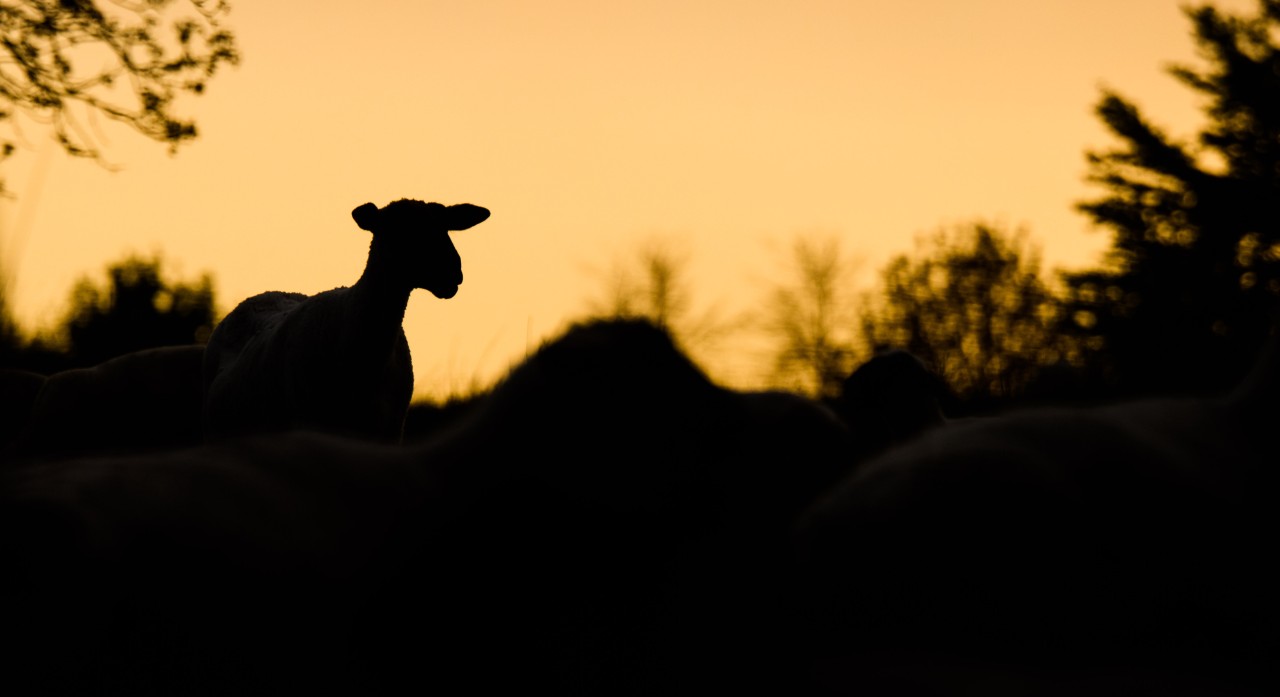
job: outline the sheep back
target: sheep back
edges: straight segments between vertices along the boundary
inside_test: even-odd
[[[867,462],[813,506],[797,527],[817,636],[842,651],[894,650],[987,659],[994,655],[1055,667],[1107,664],[1164,671],[1174,667],[1246,674],[1277,609],[1271,597],[1276,575],[1264,569],[1261,550],[1276,522],[1253,482],[1271,457],[1251,447],[1230,411],[1211,401],[1156,400],[1094,409],[1042,408],[1005,416],[952,422]]]
[[[27,422],[13,445],[12,452],[17,457],[47,457],[73,454],[144,451],[191,445],[200,442],[201,369],[204,346],[194,344],[151,348],[125,354],[92,367],[60,371],[45,379],[33,401]]]
[[[271,291],[247,299],[222,321],[211,336],[203,370],[206,389],[204,421],[206,439],[284,430],[309,429],[376,440],[399,442],[413,389],[413,371],[407,338],[399,327],[390,351],[369,356],[368,338],[348,329],[358,324],[346,299],[348,288],[339,288],[312,295]]]

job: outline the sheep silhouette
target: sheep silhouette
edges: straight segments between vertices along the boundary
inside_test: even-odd
[[[997,416],[947,422],[859,466],[801,517],[795,536],[808,581],[801,585],[811,619],[809,631],[824,662],[830,693],[867,690],[927,675],[958,694],[977,689],[982,680],[1025,681],[1026,694],[1051,693],[1044,681],[1050,676],[1065,693],[1111,693],[1126,681],[1141,680],[1153,694],[1249,694],[1275,692],[1277,576],[1267,557],[1276,531],[1276,447],[1271,433],[1280,410],[1280,354],[1274,337],[1249,378],[1227,395],[1209,398],[1161,398],[1088,407],[1036,407]],[[939,684],[919,684],[920,692],[941,693]]]
[[[876,354],[859,366],[843,381],[840,394],[831,406],[851,429],[855,460],[870,458],[890,447],[903,444],[928,430],[946,423],[942,402],[950,395],[946,382],[914,355],[904,350],[889,350]]]
[[[452,694],[496,694],[542,687],[555,694],[706,694],[718,685],[736,693],[788,675],[776,652],[791,640],[772,610],[790,557],[790,521],[838,472],[846,429],[823,405],[791,394],[734,392],[713,384],[659,329],[638,320],[579,324],[536,350],[449,430],[417,445],[391,445],[303,431],[230,439],[180,451],[51,461],[0,475],[0,563],[12,565],[0,578],[0,593],[24,601],[1,631],[24,639],[7,685],[35,683],[45,692],[266,694],[325,689],[370,694],[401,694],[405,685]]]
[[[206,439],[294,429],[310,429],[387,442],[400,442],[413,387],[412,357],[401,325],[412,289],[424,289],[441,299],[453,298],[463,280],[460,258],[448,232],[468,229],[490,217],[487,209],[469,204],[444,205],[403,198],[380,208],[369,202],[351,211],[357,225],[373,234],[365,271],[354,285],[311,295],[273,291],[247,298],[220,322],[210,337],[204,360],[205,399],[203,421]]]
[[[6,448],[0,448],[0,458],[18,462],[28,459],[87,454],[122,453],[170,449],[200,443],[203,345],[196,344],[148,348],[118,356],[92,367],[64,370],[42,378],[25,416],[15,424],[16,434]]]
[[[0,455],[9,449],[21,436],[31,416],[38,395],[46,379],[45,375],[27,370],[8,368],[1,368],[0,373]]]

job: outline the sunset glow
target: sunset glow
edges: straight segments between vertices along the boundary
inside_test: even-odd
[[[236,1],[228,21],[244,56],[240,66],[214,77],[205,96],[182,103],[201,135],[174,155],[113,123],[94,123],[118,172],[64,155],[37,123],[23,123],[19,150],[0,171],[14,197],[0,203],[0,258],[8,268],[16,317],[28,333],[51,327],[60,317],[74,281],[131,252],[163,254],[168,269],[183,279],[212,272],[222,312],[265,289],[313,293],[357,280],[370,242],[350,218],[353,207],[403,198],[482,205],[493,212],[488,222],[454,236],[466,274],[459,294],[447,302],[416,292],[404,317],[421,397],[440,396],[489,383],[541,341],[583,314],[602,286],[597,271],[654,235],[682,241],[696,285],[694,306],[741,314],[759,303],[783,270],[778,257],[796,235],[836,235],[860,264],[868,287],[890,255],[912,251],[916,235],[974,219],[1027,228],[1051,269],[1095,265],[1109,238],[1072,207],[1095,192],[1085,183],[1085,151],[1112,145],[1093,108],[1104,85],[1130,98],[1169,133],[1190,136],[1201,122],[1194,95],[1164,72],[1168,63],[1196,61],[1189,23],[1173,0],[920,1],[688,2],[485,1],[454,3],[377,0],[361,3]],[[744,386],[760,379],[745,369],[717,375]],[[1223,0],[1216,7],[1248,12],[1253,2]]]

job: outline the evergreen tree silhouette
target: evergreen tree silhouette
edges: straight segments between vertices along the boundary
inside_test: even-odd
[[[1101,198],[1080,203],[1078,208],[1116,235],[1104,269],[1065,275],[1068,288],[1064,330],[1080,338],[1110,395],[1219,391],[1237,381],[1252,362],[1267,329],[1280,282],[1280,61],[1275,40],[1280,24],[1280,0],[1260,0],[1256,16],[1234,16],[1207,6],[1186,9],[1206,67],[1200,70],[1180,65],[1169,68],[1170,75],[1204,97],[1203,111],[1208,121],[1193,142],[1179,142],[1148,121],[1137,106],[1112,90],[1104,90],[1096,112],[1121,145],[1108,151],[1088,153],[1089,179],[1108,190]]]

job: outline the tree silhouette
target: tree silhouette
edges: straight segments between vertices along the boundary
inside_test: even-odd
[[[628,256],[625,261],[616,261],[603,279],[606,285],[604,296],[590,302],[590,314],[594,317],[619,319],[624,318],[644,318],[669,331],[674,330],[673,324],[681,324],[688,320],[691,307],[691,292],[687,269],[688,255],[677,253],[668,241],[654,237],[641,242],[634,256]]]
[[[861,318],[864,340],[876,353],[898,348],[910,352],[943,377],[957,396],[972,403],[1015,397],[1026,389],[1046,366],[1072,359],[1071,349],[1058,339],[1054,330],[1060,306],[1039,275],[1039,253],[1030,246],[1025,231],[1007,232],[979,222],[919,238],[915,255],[900,255],[885,265],[879,297],[873,297]]]
[[[193,283],[169,282],[162,271],[161,257],[130,256],[107,267],[107,285],[101,288],[88,278],[82,278],[71,293],[71,305],[64,327],[68,360],[72,367],[93,365],[125,353],[158,346],[205,343],[214,325],[216,314],[212,278],[206,273]]]
[[[182,93],[200,94],[222,64],[238,64],[239,56],[232,33],[222,25],[229,6],[225,0],[142,0],[135,2],[96,3],[91,0],[11,0],[0,4],[0,121],[16,130],[15,116],[20,112],[51,126],[56,140],[68,154],[103,160],[100,145],[83,121],[101,115],[126,124],[154,141],[166,143],[173,149],[196,136],[195,122],[174,115],[174,100]],[[11,154],[16,146],[10,138],[0,139],[0,159]]]
[[[644,319],[667,331],[677,343],[700,359],[715,351],[720,340],[735,328],[734,324],[719,317],[714,307],[699,312],[695,311],[689,267],[690,254],[668,238],[653,236],[641,241],[632,253],[613,261],[609,269],[600,275],[604,294],[588,301],[587,318],[612,319]]]
[[[1112,150],[1087,153],[1090,180],[1108,190],[1101,198],[1080,203],[1078,208],[1116,234],[1104,269],[1065,276],[1069,288],[1065,329],[1079,337],[1115,394],[1217,390],[1235,382],[1251,363],[1267,328],[1280,284],[1280,57],[1274,40],[1280,25],[1280,0],[1260,0],[1256,16],[1232,16],[1208,6],[1186,9],[1206,68],[1172,66],[1169,73],[1204,98],[1203,112],[1209,121],[1192,143],[1178,142],[1147,121],[1138,107],[1113,91],[1104,91],[1096,112],[1121,144]]]
[[[764,306],[762,318],[764,332],[773,342],[772,374],[774,382],[782,387],[821,398],[835,398],[860,353],[857,343],[857,301],[853,283],[858,262],[843,255],[838,237],[816,238],[798,237],[793,242],[791,277],[789,281],[774,288]]]

